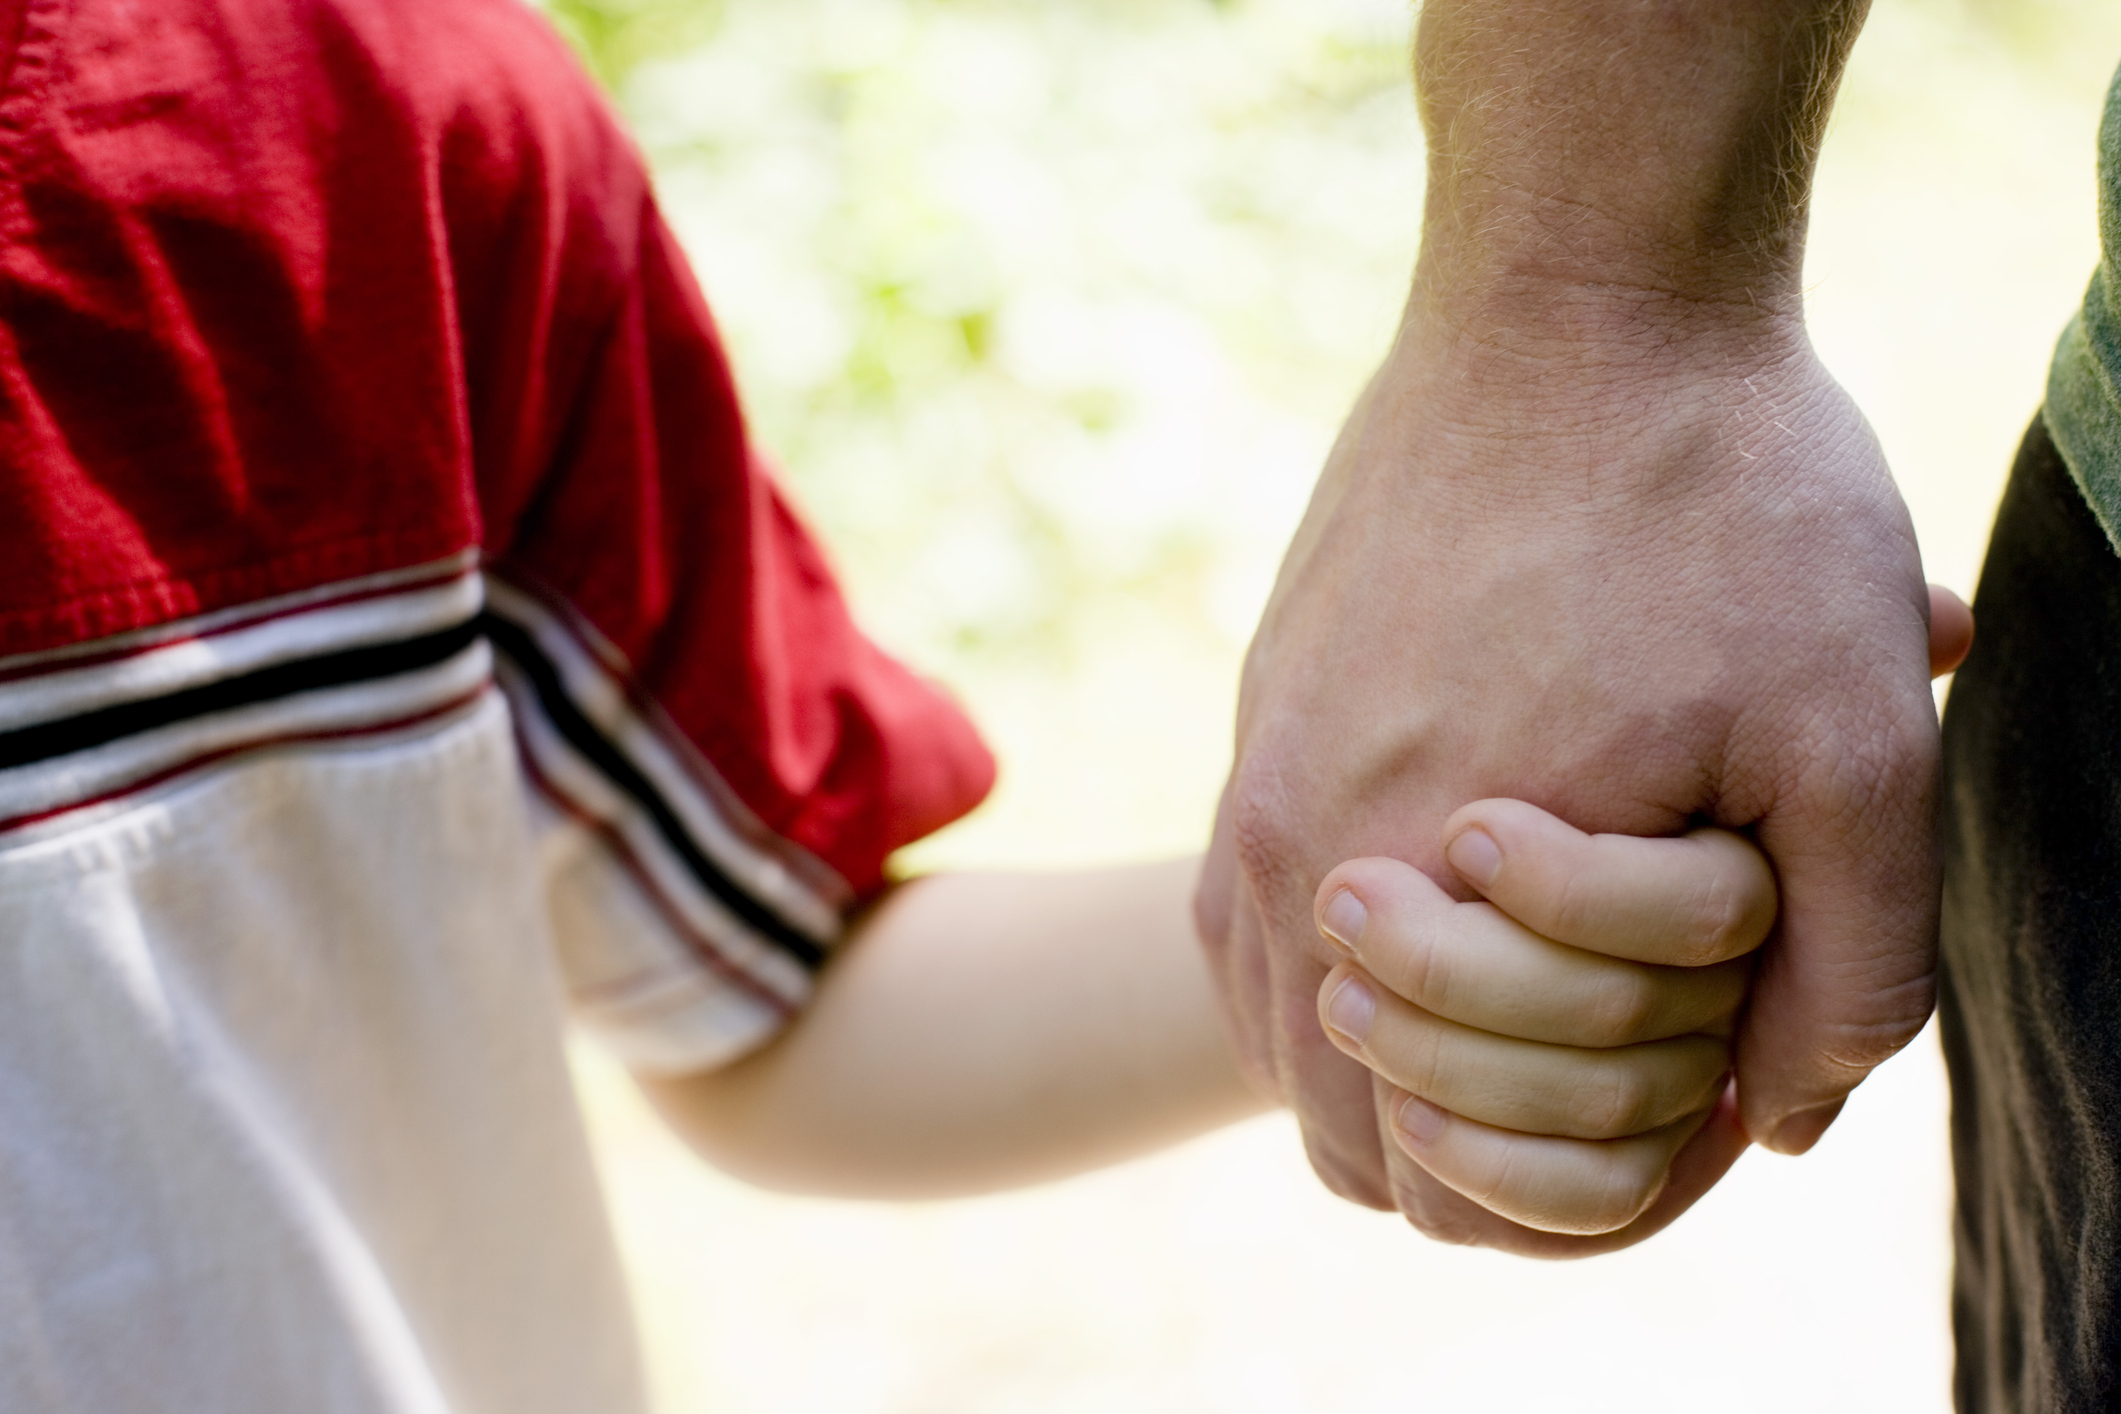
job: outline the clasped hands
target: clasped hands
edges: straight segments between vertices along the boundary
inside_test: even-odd
[[[1333,1042],[1391,1087],[1385,1105],[1397,1146],[1428,1174],[1497,1215],[1539,1231],[1590,1236],[1623,1230],[1651,1205],[1679,1148],[1709,1126],[1716,1160],[1727,1164],[1744,1145],[1727,1094],[1732,1036],[1751,970],[1750,954],[1767,937],[1777,909],[1773,875],[1758,851],[1738,833],[1706,828],[1672,840],[1586,835],[1530,804],[1500,798],[1468,805],[1446,823],[1446,857],[1480,898],[1459,903],[1415,867],[1381,857],[1348,862],[1330,872],[1319,891],[1319,931],[1342,955],[1318,991],[1320,1022]]]
[[[1551,1258],[1609,1252],[1657,1232],[1712,1187],[1749,1142],[1799,1154],[1826,1131],[1852,1087],[1920,1030],[1935,996],[1937,722],[1924,667],[1948,670],[1972,636],[1966,606],[1924,587],[1914,537],[1877,445],[1853,405],[1789,325],[1679,334],[1637,358],[1572,343],[1541,365],[1413,326],[1342,432],[1245,664],[1235,760],[1195,907],[1236,1047],[1258,1089],[1295,1109],[1314,1169],[1342,1197],[1399,1212],[1428,1236]]]
[[[1318,1022],[1331,1043],[1369,1069],[1381,1089],[1393,1141],[1425,1174],[1510,1224],[1576,1241],[1541,1255],[1584,1255],[1647,1237],[1721,1175],[1747,1146],[1732,1084],[1732,1047],[1759,948],[1772,934],[1778,903],[1774,871],[1746,836],[1710,826],[1669,838],[1587,834],[1525,801],[1491,798],[1462,807],[1444,824],[1442,856],[1473,898],[1460,901],[1414,866],[1391,858],[1352,859],[1329,872],[1315,895],[1317,933],[1340,957],[1317,990]],[[1958,666],[1972,642],[1972,612],[1950,591],[1931,585],[1930,671],[1938,677]],[[1644,1221],[1667,1188],[1682,1150],[1691,1160],[1680,1203]]]
[[[1462,807],[1444,826],[1444,859],[1478,899],[1460,902],[1410,864],[1380,857],[1350,861],[1331,871],[1317,893],[1318,933],[1341,957],[1318,989],[1319,1022],[1332,1042],[1391,1088],[1386,1107],[1397,1146],[1429,1175],[1498,1216],[1536,1231],[1596,1238],[1629,1229],[1664,1191],[1670,1164],[1689,1140],[1704,1139],[1696,1165],[1722,1172],[1746,1147],[1731,1084],[1731,1048],[1758,947],[1770,936],[1777,909],[1776,882],[1763,854],[1741,834],[1707,827],[1674,839],[1585,834],[1526,802],[1495,798]],[[1971,645],[1971,612],[1950,591],[1932,586],[1931,672],[1951,672]]]

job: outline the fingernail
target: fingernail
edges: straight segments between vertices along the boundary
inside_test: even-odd
[[[1767,1142],[1767,1147],[1782,1154],[1795,1155],[1803,1154],[1816,1144],[1841,1111],[1843,1101],[1836,1102],[1797,1112],[1787,1117],[1777,1125]]]
[[[1334,894],[1321,913],[1319,924],[1322,934],[1342,952],[1352,957],[1365,925],[1367,914],[1365,906],[1348,889],[1341,889]]]
[[[1471,882],[1483,888],[1490,886],[1498,875],[1502,864],[1501,854],[1492,837],[1479,827],[1470,827],[1457,835],[1447,846],[1447,859],[1456,871]]]
[[[1332,1028],[1359,1045],[1365,1040],[1372,1026],[1376,1009],[1376,1000],[1370,988],[1351,976],[1341,983],[1328,1002],[1327,1021]]]
[[[1446,1118],[1444,1111],[1422,1098],[1409,1094],[1399,1105],[1396,1117],[1399,1128],[1410,1138],[1419,1143],[1431,1142],[1440,1133]]]

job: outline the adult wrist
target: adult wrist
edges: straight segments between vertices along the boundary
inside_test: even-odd
[[[1671,407],[1690,384],[1727,390],[1732,384],[1817,367],[1800,308],[1796,300],[1703,297],[1621,280],[1583,280],[1521,274],[1436,288],[1418,279],[1379,381],[1381,392],[1422,397],[1434,415],[1483,422],[1517,409],[1544,409],[1547,418],[1568,413],[1588,421],[1612,421],[1641,396]]]
[[[1819,361],[1796,314],[1635,296],[1609,287],[1571,285],[1495,294],[1475,309],[1410,305],[1398,337],[1329,461],[1323,497],[1395,495],[1394,487],[1418,484],[1430,510],[1496,523],[1522,513],[1545,518],[1561,507],[1621,509],[1748,481],[1763,468],[1785,477],[1794,465],[1783,453],[1794,428],[1838,427],[1849,437],[1865,436],[1860,415]]]
[[[1689,0],[1679,5],[1645,5],[1636,0],[1431,0],[1424,8],[1416,45],[1417,90],[1428,143],[1428,189],[1418,298],[1461,299],[1547,286],[1662,297],[1674,309],[1798,315],[1803,237],[1813,161],[1838,78],[1866,7],[1865,0]]]
[[[1569,308],[1610,308],[1636,319],[1649,315],[1693,323],[1702,315],[1721,321],[1801,317],[1806,210],[1801,206],[1752,219],[1743,237],[1718,229],[1715,220],[1676,196],[1655,204],[1600,193],[1540,194],[1529,179],[1517,184],[1494,179],[1431,183],[1412,298],[1440,310],[1497,304],[1523,319],[1551,301]]]

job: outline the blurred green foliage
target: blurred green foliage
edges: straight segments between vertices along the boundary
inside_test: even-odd
[[[688,50],[710,40],[722,13],[725,0],[540,0],[541,7],[573,44],[589,68],[609,90],[620,92],[633,71],[652,57]]]
[[[2056,49],[2090,28],[2094,7],[2105,8],[2109,0],[1927,0],[1928,4],[1957,20],[1966,33],[1979,35],[1998,46],[1998,52],[2022,66],[2038,69],[2052,66]]]
[[[1404,278],[1420,184],[1404,67],[1406,17],[1397,0],[1319,6],[1272,0],[547,0],[547,9],[627,112],[656,168],[663,205],[690,249],[733,352],[754,425],[836,554],[863,614],[891,645],[962,685],[992,672],[1064,675],[1117,613],[1147,617],[1215,652],[1234,653],[1337,414],[1386,336]],[[1255,415],[1264,427],[1238,466],[1217,442]],[[1340,152],[1325,171],[1310,159],[1322,139]]]

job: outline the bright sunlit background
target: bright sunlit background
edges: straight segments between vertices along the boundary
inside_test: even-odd
[[[1401,0],[549,0],[636,126],[733,349],[756,425],[835,554],[870,629],[967,699],[1005,763],[1002,788],[977,816],[912,852],[914,866],[1102,861],[1200,848],[1227,751],[1237,658],[1339,416],[1389,338],[1414,250],[1423,171],[1405,64],[1411,17]],[[585,1052],[579,1068],[668,1414],[1124,1414],[1128,1411],[1905,1410],[1948,1408],[1946,1092],[1930,1036],[1868,1083],[1811,1158],[1751,1157],[1685,1221],[1644,1249],[1564,1268],[1433,1246],[1316,1188],[1288,1120],[1273,1117],[1115,1172],[1020,1195],[946,1206],[834,1205],[761,1196],[705,1171],[662,1136],[609,1063]],[[1878,0],[1823,163],[1808,276],[1818,344],[1873,417],[1913,506],[1932,577],[1969,593],[2008,456],[2040,395],[2047,352],[2094,259],[2092,141],[2104,82],[2121,50],[2121,8],[2106,0]]]

